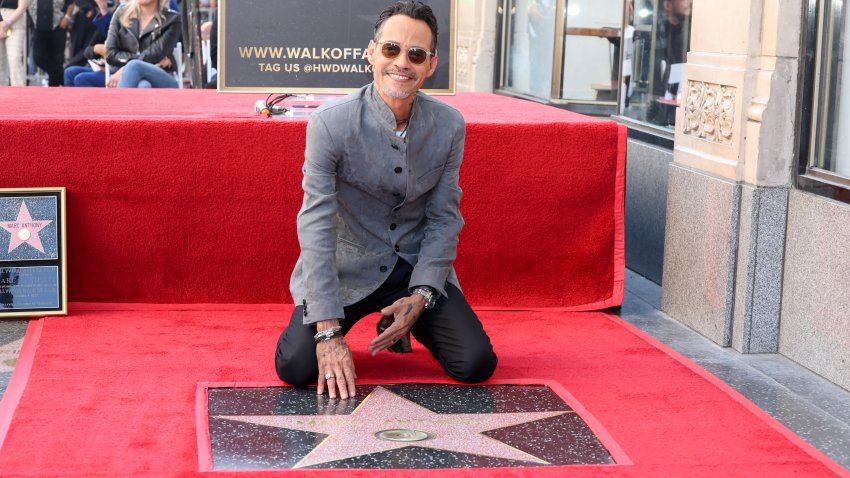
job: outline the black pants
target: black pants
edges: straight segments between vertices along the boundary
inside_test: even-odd
[[[34,30],[33,39],[33,52],[35,64],[47,73],[48,76],[49,86],[62,86],[64,80],[63,69],[64,57],[68,31],[58,26],[52,30]]]
[[[497,359],[490,342],[477,316],[466,301],[460,290],[449,284],[447,290],[448,296],[439,297],[433,309],[424,312],[411,329],[412,335],[431,352],[449,376],[459,381],[472,383],[485,380],[491,376],[497,364]],[[318,375],[316,348],[313,337],[316,332],[315,324],[304,325],[302,306],[296,306],[289,323],[279,338],[275,359],[277,373],[282,380],[293,385],[302,386],[316,382]],[[340,322],[346,334],[361,318],[383,308],[408,295],[408,287],[413,267],[404,260],[399,259],[392,273],[380,288],[361,301],[344,308],[345,319]]]

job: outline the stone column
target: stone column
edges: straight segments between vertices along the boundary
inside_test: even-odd
[[[802,5],[802,0],[693,0],[691,49],[684,71],[682,104],[677,113],[674,159],[670,177],[662,307],[665,312],[723,346],[732,346],[745,353],[777,351],[780,312],[783,252],[789,188],[793,178],[796,91]]]

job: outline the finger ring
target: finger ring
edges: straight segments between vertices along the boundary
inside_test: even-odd
[[[325,379],[327,380],[334,379],[335,377],[335,375],[331,373],[326,373],[325,375]]]

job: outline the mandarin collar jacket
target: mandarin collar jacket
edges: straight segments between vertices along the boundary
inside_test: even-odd
[[[304,192],[303,204],[297,218],[297,229],[301,252],[291,277],[290,288],[295,304],[304,306],[304,323],[344,318],[343,307],[357,302],[376,290],[388,277],[400,257],[414,266],[409,287],[428,285],[445,296],[447,282],[459,287],[453,264],[463,220],[459,208],[462,193],[458,183],[465,138],[465,122],[457,110],[424,94],[417,93],[405,137],[396,135],[394,114],[375,90],[374,84],[369,84],[356,92],[320,107],[308,121],[302,184]]]

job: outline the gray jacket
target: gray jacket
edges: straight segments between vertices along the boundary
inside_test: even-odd
[[[453,267],[459,233],[463,225],[459,204],[462,193],[458,183],[465,138],[465,123],[460,113],[446,104],[419,93],[415,99],[405,139],[396,135],[393,113],[370,84],[350,95],[322,106],[312,116],[307,127],[303,185],[304,200],[296,222],[301,252],[291,278],[290,289],[296,305],[304,305],[304,323],[343,318],[343,307],[361,300],[377,289],[388,277],[399,257],[415,266],[409,286],[428,285],[444,296],[447,281],[459,287]]]

